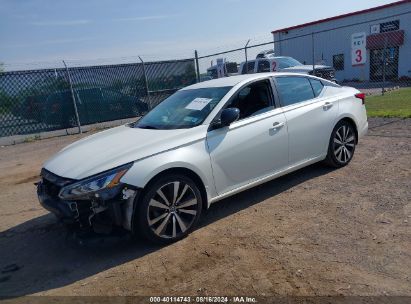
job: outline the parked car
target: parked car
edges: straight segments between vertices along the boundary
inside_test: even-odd
[[[76,104],[82,124],[88,124],[98,122],[139,116],[147,111],[148,107],[146,103],[136,97],[127,95],[117,91],[103,88],[91,88],[89,89],[76,89],[75,94]],[[49,125],[57,125],[63,128],[77,126],[77,123],[74,109],[72,95],[70,90],[62,90],[50,94],[36,95],[28,96],[23,103],[17,106],[14,110],[14,115]]]
[[[224,67],[224,77],[233,76],[238,74],[238,64],[235,62],[225,62]],[[218,78],[217,65],[214,65],[207,69],[207,75],[211,77],[212,79],[216,79]]]
[[[281,72],[302,73],[312,75],[314,74],[313,65],[305,65],[301,63],[297,60],[291,57],[281,56],[273,57],[269,56],[264,58],[258,58],[254,60],[250,60],[246,62],[242,62],[239,69],[241,74],[246,74],[266,72]],[[336,82],[335,75],[335,70],[333,67],[322,65],[315,65],[315,76],[323,78],[332,81]]]
[[[102,233],[108,233],[115,227],[121,227],[134,233],[140,233],[148,239],[156,242],[169,243],[183,238],[194,229],[203,211],[214,203],[239,192],[322,160],[336,168],[346,166],[352,159],[358,142],[366,132],[368,127],[365,105],[365,95],[353,88],[340,86],[332,82],[312,76],[288,73],[268,73],[228,77],[195,84],[180,90],[166,99],[135,123],[121,126],[92,135],[68,146],[45,163],[41,171],[42,180],[38,185],[38,196],[41,204],[65,222]]]

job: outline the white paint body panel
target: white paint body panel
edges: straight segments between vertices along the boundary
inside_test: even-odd
[[[311,65],[300,65],[302,66],[297,66],[281,69],[281,71],[285,72],[302,73],[307,74],[313,71],[313,66]],[[331,68],[333,67],[321,65],[314,65],[315,69],[324,69]]]
[[[302,162],[306,160],[325,155],[327,151],[328,144],[331,133],[335,125],[338,112],[338,100],[332,97],[321,96],[312,100],[288,106],[283,108],[284,113],[287,120],[287,125],[289,140],[289,160],[290,164]]]
[[[288,166],[288,137],[286,127],[286,119],[280,108],[275,110],[253,117],[236,122],[225,128],[218,129],[208,132],[207,139],[208,147],[213,169],[217,193],[222,194],[243,186],[249,183],[273,172],[284,169]],[[284,125],[276,130],[272,125],[277,122]]]
[[[262,73],[258,74],[235,76],[196,84],[185,89],[208,87],[234,86],[209,115],[202,125],[189,129],[165,130],[156,130],[133,128],[126,126],[121,126],[92,135],[74,143],[65,148],[44,164],[46,169],[60,176],[75,179],[81,179],[116,167],[131,162],[135,163],[122,178],[123,182],[143,189],[151,179],[165,170],[175,168],[184,168],[190,170],[199,176],[205,187],[209,204],[253,186],[285,174],[325,158],[332,129],[341,118],[350,118],[356,123],[360,139],[368,129],[365,107],[354,95],[359,92],[351,88],[327,86],[318,98],[291,106],[280,108],[235,122],[228,127],[209,131],[209,125],[228,99],[241,87],[250,82],[279,75],[297,75],[293,73]],[[331,103],[332,107],[324,110],[325,101]],[[281,128],[273,128],[274,123],[282,124]]]

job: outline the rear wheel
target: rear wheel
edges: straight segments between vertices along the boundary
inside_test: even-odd
[[[183,175],[170,174],[161,177],[150,185],[139,204],[136,211],[135,220],[135,232],[140,233],[148,240],[158,243],[171,243],[181,239],[188,235],[195,227],[200,217],[202,208],[202,200],[200,191],[195,183],[189,178]]]
[[[337,168],[345,166],[350,162],[353,157],[355,150],[356,142],[357,142],[355,129],[350,122],[343,120],[338,123],[335,127],[331,135],[329,143],[328,152],[325,162],[329,165]]]

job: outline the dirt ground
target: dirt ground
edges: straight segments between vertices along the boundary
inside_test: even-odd
[[[121,240],[109,240],[102,244],[75,245],[67,236],[65,229],[57,223],[54,217],[39,206],[33,182],[37,181],[42,162],[63,147],[82,136],[67,136],[0,148],[0,296],[37,295],[240,295],[280,295],[309,296],[332,295],[411,295],[411,120],[398,120],[370,119],[370,131],[357,148],[356,154],[351,164],[343,169],[333,170],[317,164],[245,192],[215,204],[203,218],[201,226],[184,240],[166,247],[157,247],[141,241]]]

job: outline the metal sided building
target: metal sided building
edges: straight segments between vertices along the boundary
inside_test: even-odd
[[[411,77],[411,0],[404,0],[364,10],[307,23],[273,31],[274,45],[276,56],[291,56],[306,64],[319,63],[332,66],[336,69],[336,78],[340,81],[373,81],[392,80]]]

